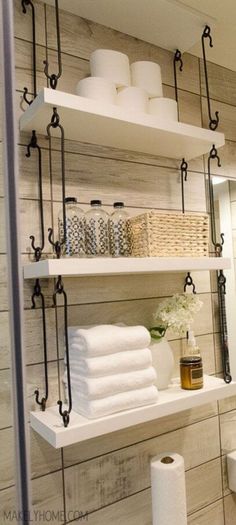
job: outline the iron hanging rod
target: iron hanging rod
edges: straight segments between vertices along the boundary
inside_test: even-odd
[[[39,192],[39,202],[40,214],[41,236],[41,245],[35,246],[35,236],[33,235],[30,236],[31,242],[31,246],[34,251],[36,261],[40,260],[45,243],[44,226],[43,198],[42,177],[42,160],[41,149],[37,142],[37,138],[35,130],[33,129],[31,139],[27,147],[26,157],[30,158],[31,154],[31,149],[36,149],[38,152],[38,170]]]
[[[205,83],[206,87],[207,103],[208,108],[209,124],[209,128],[212,130],[216,130],[218,126],[219,122],[219,113],[217,110],[215,113],[215,118],[212,117],[210,100],[209,87],[208,76],[207,65],[205,47],[205,39],[209,38],[209,44],[212,49],[213,46],[211,32],[210,26],[206,25],[203,31],[202,36],[202,45],[203,61],[204,67]]]
[[[178,92],[177,75],[177,63],[179,63],[179,71],[182,72],[183,68],[183,64],[182,55],[179,49],[176,49],[173,62],[174,68],[174,76],[175,94],[175,98],[178,105]],[[178,109],[178,114],[179,112],[179,107]]]
[[[196,294],[196,287],[191,276],[190,272],[188,272],[186,277],[185,280],[184,288],[184,292],[186,292],[187,287],[191,286],[192,288],[192,293],[195,294]]]
[[[183,157],[180,168],[181,172],[181,187],[182,205],[182,212],[184,215],[185,211],[185,199],[184,184],[187,180],[188,172],[188,164]]]
[[[64,129],[60,122],[60,118],[56,107],[53,108],[53,113],[51,118],[51,122],[47,125],[47,133],[49,140],[49,163],[50,175],[52,179],[52,158],[51,129],[59,128],[61,136],[61,169],[62,191],[62,202],[63,218],[63,222],[64,238],[55,242],[53,239],[53,228],[49,228],[48,231],[49,232],[48,239],[50,243],[53,247],[56,254],[57,258],[60,258],[62,246],[66,243],[66,218],[65,195],[65,154],[64,147],[65,149],[64,142],[65,144]]]
[[[59,399],[57,403],[59,406],[59,412],[63,420],[64,427],[67,427],[69,423],[70,419],[70,413],[72,409],[72,399],[71,388],[70,367],[69,352],[68,329],[68,308],[67,297],[62,280],[61,276],[59,276],[55,286],[55,290],[53,296],[53,301],[54,307],[57,307],[57,295],[63,295],[64,303],[64,329],[65,341],[66,357],[67,375],[68,397],[68,408],[63,410],[62,405],[63,407],[63,402]]]
[[[218,257],[222,255],[222,251],[224,242],[224,235],[222,232],[220,235],[221,241],[217,242],[216,236],[215,215],[214,196],[212,179],[211,174],[211,161],[216,159],[218,167],[221,167],[220,159],[215,145],[213,145],[210,151],[208,158],[208,189],[209,193],[210,211],[211,236],[212,243],[215,249],[215,253]]]
[[[232,380],[232,377],[230,373],[230,365],[228,343],[228,335],[227,328],[226,309],[225,301],[226,287],[226,278],[222,270],[217,271],[218,290],[219,306],[220,328],[222,356],[222,362],[224,381],[229,384]]]
[[[57,44],[57,48],[58,70],[58,74],[52,73],[50,76],[49,71],[49,65],[48,60],[44,60],[44,66],[45,64],[44,72],[46,76],[50,83],[50,87],[53,89],[57,88],[58,79],[61,77],[62,73],[62,67],[61,52],[60,31],[59,9],[58,4],[58,0],[55,0],[55,4],[56,24]]]
[[[43,337],[44,359],[44,365],[45,387],[45,395],[39,399],[39,389],[35,389],[35,399],[37,404],[41,406],[42,411],[45,411],[46,407],[46,403],[48,399],[49,388],[48,385],[48,369],[47,346],[47,339],[46,326],[45,303],[44,296],[41,290],[39,279],[36,279],[35,285],[34,287],[34,291],[32,295],[32,309],[35,309],[36,305],[35,299],[40,297],[41,301],[42,312],[43,332]]]
[[[28,100],[27,96],[29,92],[27,87],[24,87],[23,99],[29,106],[37,96],[37,87],[36,66],[36,33],[35,14],[35,10],[34,5],[31,0],[23,0],[21,1],[22,9],[23,13],[26,14],[27,12],[27,7],[29,6],[31,7],[32,19],[32,50],[33,72],[33,100]]]

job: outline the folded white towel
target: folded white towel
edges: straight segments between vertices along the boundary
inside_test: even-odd
[[[77,391],[72,388],[72,394],[73,410],[88,418],[97,418],[125,410],[136,408],[142,406],[156,403],[158,399],[158,393],[157,389],[154,385],[144,388],[130,391],[117,394],[116,395],[90,401],[86,400],[82,395],[78,395]]]
[[[105,356],[86,358],[81,356],[78,352],[73,352],[70,348],[70,369],[82,376],[95,377],[107,376],[124,372],[128,372],[138,370],[152,366],[152,354],[150,348],[145,348],[145,349],[122,352],[111,355]]]
[[[154,367],[150,367],[145,369],[132,372],[128,372],[114,375],[96,378],[83,377],[75,373],[73,368],[71,371],[71,383],[74,390],[88,399],[95,399],[113,395],[118,393],[145,387],[153,385],[156,380],[156,373]],[[67,375],[65,371],[64,382],[67,383]]]
[[[75,327],[69,327],[68,331],[70,344],[71,348],[87,356],[94,356],[106,355],[129,350],[143,349],[149,346],[151,339],[148,330],[143,326],[127,326],[105,325],[101,325],[86,329],[79,329]]]

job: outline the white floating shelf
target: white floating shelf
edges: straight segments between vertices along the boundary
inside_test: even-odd
[[[86,258],[82,259],[76,258],[47,259],[31,263],[24,266],[24,278],[28,279],[48,277],[55,277],[59,275],[66,277],[74,277],[128,274],[146,274],[158,272],[176,272],[222,270],[231,268],[230,258],[206,257],[189,258],[179,257],[170,258],[166,257],[161,257],[137,258],[131,257],[129,258]]]
[[[113,105],[105,104],[89,99],[46,88],[44,88],[20,118],[20,130],[29,132],[35,129],[41,134],[46,134],[46,127],[51,119],[53,107],[57,107],[60,117],[60,121],[64,128],[66,139],[78,141],[121,149],[178,159],[184,158],[188,160],[210,152],[213,143],[218,148],[225,144],[224,134],[205,129],[187,124],[158,119],[152,115],[138,113]]]
[[[98,0],[94,1],[82,0],[59,0],[59,8],[81,17],[85,18],[130,35],[163,48],[175,51],[178,47],[183,52],[189,50],[194,44],[200,40],[203,27],[207,24],[211,26],[215,25],[216,20],[204,13],[184,5],[182,1],[174,0],[148,0],[148,3],[141,0],[125,0],[125,12],[124,9],[124,0]],[[45,2],[51,5],[55,5],[55,0],[45,0]]]
[[[39,411],[31,412],[30,419],[32,428],[37,432],[49,443],[54,447],[58,448],[66,446],[106,434],[176,413],[217,400],[232,396],[236,394],[236,382],[232,382],[228,385],[221,379],[210,376],[204,376],[204,389],[192,391],[182,390],[177,383],[164,391],[159,392],[159,398],[156,404],[122,412],[94,420],[88,419],[72,411],[70,415],[70,425],[65,429],[58,411],[58,406],[50,407],[44,412]]]

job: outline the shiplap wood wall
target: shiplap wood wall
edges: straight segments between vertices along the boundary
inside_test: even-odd
[[[92,525],[121,525],[151,525],[150,473],[149,468],[151,456],[171,449],[185,455],[189,525],[236,525],[236,500],[227,487],[225,453],[236,448],[236,399],[232,398],[135,427],[60,450],[53,449],[31,430],[31,467],[33,508],[37,510],[64,511],[67,520],[73,521],[74,512],[89,512],[88,522]],[[123,199],[132,215],[144,209],[181,209],[180,175],[177,161],[163,158],[74,142],[66,140],[66,194],[77,197],[82,207],[86,209],[91,198],[101,198],[108,211],[114,200]],[[125,321],[130,324],[142,323],[148,326],[152,324],[152,314],[161,298],[183,290],[184,274],[162,276],[132,276],[65,280],[69,304],[69,321],[73,324]],[[144,42],[66,13],[60,12],[63,73],[58,89],[74,93],[77,81],[89,73],[89,54],[98,47],[114,49],[128,53],[130,60],[154,60],[161,64],[165,96],[174,97],[174,84],[171,53]],[[1,402],[0,425],[0,462],[3,468],[0,480],[0,511],[15,508],[13,436],[10,402],[11,383],[7,317],[6,266],[7,262],[4,227],[1,231],[0,270],[1,303],[0,322],[2,336],[0,343],[1,360],[0,379]],[[220,152],[223,167],[213,166],[214,173],[236,178],[236,73],[209,63],[209,76],[213,108],[220,111],[220,130],[226,134],[226,145]],[[217,310],[217,297],[214,277],[206,273],[195,272],[193,277],[204,305],[195,322],[195,331],[202,352],[206,373],[221,373]],[[19,138],[21,233],[22,261],[32,259],[29,234],[39,235],[37,166],[36,155],[26,160],[25,147],[29,141],[29,135],[22,133]],[[43,388],[43,364],[41,314],[39,309],[31,310],[32,283],[26,282],[24,287],[27,378],[27,399],[29,409],[35,409],[34,394],[35,387]],[[184,71],[179,77],[180,119],[185,122],[206,126],[207,120],[204,78],[201,60],[187,54],[184,57]],[[31,25],[30,14],[22,15],[20,0],[15,0],[16,110],[17,116],[23,112],[22,92],[25,85],[32,91]],[[53,282],[42,282],[46,299],[49,359],[50,403],[57,402],[63,363],[62,311],[51,309]],[[43,60],[48,57],[51,71],[57,70],[54,9],[34,0],[37,19],[37,73],[38,89],[47,85],[43,70]],[[38,137],[43,153],[43,187],[46,228],[57,223],[57,215],[61,204],[59,143],[57,137],[53,141],[53,181],[50,180],[48,162],[48,143],[45,137]],[[206,211],[204,157],[189,162],[189,179],[186,185],[186,209],[190,211]],[[177,364],[184,342],[171,333],[170,337]],[[3,225],[4,209],[3,186],[0,182],[0,213]],[[50,254],[52,249],[47,242],[45,253]],[[59,327],[57,336],[55,332],[56,323]]]

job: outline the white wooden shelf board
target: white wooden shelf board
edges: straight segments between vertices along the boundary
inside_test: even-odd
[[[203,27],[207,24],[212,28],[215,24],[216,20],[210,16],[197,10],[184,5],[182,1],[174,0],[148,0],[147,3],[142,0],[125,0],[125,12],[124,9],[124,0],[98,0],[94,1],[82,0],[59,0],[59,8],[81,17],[85,18],[130,35],[163,48],[174,51],[178,48],[183,52],[188,50],[196,43],[200,40]],[[55,5],[55,0],[45,0],[45,2],[51,5]]]
[[[195,258],[174,257],[172,258],[163,257],[137,258],[130,257],[131,258],[86,258],[82,259],[76,258],[46,259],[41,261],[28,264],[24,266],[24,278],[27,279],[49,277],[53,277],[60,275],[67,277],[75,277],[107,275],[132,274],[145,274],[159,272],[167,272],[206,271],[223,269],[230,269],[230,258],[199,257]]]
[[[183,123],[158,119],[152,115],[138,113],[113,105],[105,104],[89,99],[47,88],[44,88],[20,118],[20,131],[31,131],[35,128],[39,134],[46,134],[46,127],[51,119],[53,107],[57,107],[60,117],[60,121],[65,131],[65,138],[78,141],[132,151],[136,151],[144,153],[178,159],[184,158],[188,160],[210,152],[213,143],[218,148],[225,144],[224,134]]]
[[[217,400],[232,396],[236,394],[236,382],[232,382],[228,385],[221,379],[210,376],[204,376],[204,388],[199,390],[192,391],[182,390],[179,386],[179,384],[175,384],[166,390],[159,392],[159,398],[157,403],[151,405],[130,410],[97,419],[88,419],[72,411],[70,415],[70,423],[68,427],[64,428],[63,423],[58,411],[58,406],[50,407],[44,412],[40,411],[31,412],[30,419],[32,428],[54,447],[58,448],[66,446],[122,429],[153,420],[199,406]]]

